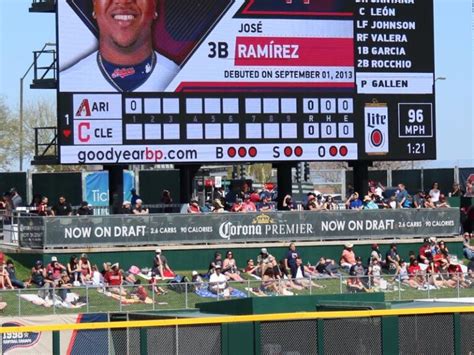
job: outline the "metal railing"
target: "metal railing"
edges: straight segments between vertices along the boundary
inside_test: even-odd
[[[146,320],[138,320],[127,315],[118,320],[110,316],[97,321],[75,323],[58,317],[53,324],[19,325],[15,323],[9,323],[0,328],[2,347],[5,351],[30,343],[29,349],[36,352],[58,354],[64,352],[68,343],[68,353],[87,354],[193,354],[314,354],[399,354],[424,353],[428,347],[440,354],[471,354],[474,344],[472,333],[474,318],[472,307],[440,307],[400,309],[363,310],[346,312],[335,311],[307,312],[200,317],[150,317]],[[40,333],[43,337],[37,343]]]
[[[170,282],[160,282],[150,286],[143,278],[142,284],[113,287],[106,287],[102,285],[90,285],[63,288],[52,286],[48,287],[5,290],[0,291],[1,302],[6,302],[6,306],[3,310],[3,316],[26,316],[110,312],[154,311],[161,310],[193,309],[197,303],[249,297],[271,297],[309,295],[348,294],[358,292],[385,292],[385,301],[405,301],[421,299],[474,298],[474,276],[466,273],[443,278],[444,282],[423,276],[425,281],[418,287],[411,287],[408,282],[397,279],[390,275],[384,275],[377,279],[367,276],[359,277],[362,287],[352,287],[351,278],[345,275],[322,278],[287,279],[267,280],[247,279],[240,282],[230,281],[220,293],[213,290],[208,281],[195,283],[191,282],[176,283]]]

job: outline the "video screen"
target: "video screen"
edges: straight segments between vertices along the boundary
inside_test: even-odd
[[[105,0],[58,0],[58,30],[60,158],[64,164],[209,162],[278,161],[430,159],[435,157],[433,27],[433,1],[386,4],[331,0],[137,0],[125,2]]]

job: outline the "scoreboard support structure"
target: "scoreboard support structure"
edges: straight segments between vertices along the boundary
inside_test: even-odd
[[[127,165],[115,165],[104,165],[104,170],[108,171],[109,179],[108,185],[109,189],[109,198],[110,204],[112,208],[112,213],[115,214],[119,213],[123,200],[124,202],[123,185],[124,187],[123,172],[124,170],[128,170],[129,166]]]
[[[201,167],[201,165],[175,165],[175,168],[179,169],[180,179],[180,203],[188,203],[193,196],[193,182],[194,178],[198,171]]]
[[[361,198],[368,193],[368,170],[369,166],[373,166],[371,161],[357,161],[355,162],[349,162],[349,166],[353,168],[354,190],[358,192],[361,196]]]
[[[288,162],[286,163],[277,163],[272,165],[277,171],[277,177],[278,199],[278,209],[283,209],[283,200],[286,195],[292,195],[292,167],[296,165]]]

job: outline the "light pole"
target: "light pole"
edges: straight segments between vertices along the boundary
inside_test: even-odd
[[[24,80],[30,71],[34,66],[36,61],[36,57],[35,59],[28,68],[24,74],[20,79],[20,101],[19,124],[19,167],[20,171],[23,171],[23,127],[24,116],[23,104],[24,106],[23,99],[23,84]],[[44,44],[43,49],[42,47],[41,52],[49,46],[55,46],[55,43],[49,43],[49,42]]]

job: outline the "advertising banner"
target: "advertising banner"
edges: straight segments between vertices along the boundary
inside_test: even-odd
[[[106,171],[95,172],[85,173],[85,187],[83,195],[84,200],[86,201],[94,207],[99,206],[105,207],[109,206],[108,174]],[[124,200],[130,201],[131,197],[131,189],[135,187],[133,171],[123,171],[123,185]]]
[[[60,331],[59,353],[64,355],[75,354],[110,354],[109,350],[108,329],[90,331],[64,330]],[[11,355],[17,354],[21,355],[52,354],[56,352],[53,349],[53,337],[51,331],[43,332],[29,332],[20,331],[16,332],[9,332],[1,334],[1,353]],[[79,323],[103,322],[108,320],[108,315],[104,313],[89,313],[89,314],[46,316],[16,317],[2,317],[1,327],[22,326],[49,325]]]
[[[419,236],[446,236],[458,234],[460,229],[459,209],[415,210],[402,210],[380,210],[325,212],[287,212],[235,214],[231,213],[194,215],[184,214],[161,214],[140,216],[128,215],[119,216],[69,217],[50,217],[44,219],[44,247],[68,247],[114,245],[142,245],[192,243],[261,242],[294,240],[301,241],[335,240],[342,239],[408,238]]]
[[[26,332],[21,331],[17,332],[10,332],[1,334],[1,353],[10,355],[19,354],[23,355],[32,354],[53,354],[53,349],[52,332]],[[79,315],[62,315],[60,316],[50,316],[46,317],[42,316],[21,317],[2,317],[1,327],[22,326],[30,326],[50,324],[61,324],[76,323],[78,319]],[[67,350],[73,331],[61,331],[61,349]],[[62,351],[61,354],[66,354],[66,351]]]

